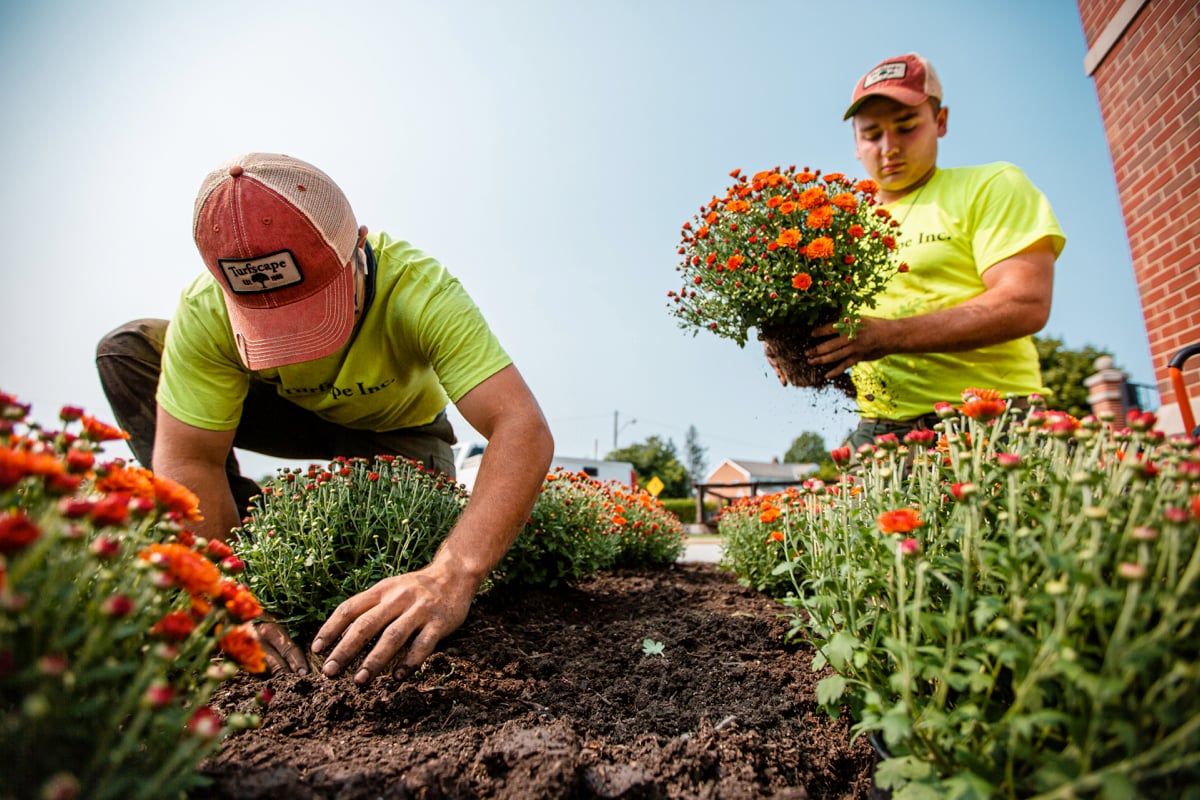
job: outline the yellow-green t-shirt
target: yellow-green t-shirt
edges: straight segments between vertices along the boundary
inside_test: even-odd
[[[1051,238],[1056,258],[1066,241],[1047,199],[1016,166],[1004,162],[973,167],[939,169],[927,185],[886,207],[901,224],[898,245],[898,259],[908,265],[908,271],[897,275],[866,314],[891,319],[915,316],[960,304],[986,290],[981,276],[988,268],[1020,252],[1046,236]],[[852,371],[861,417],[904,421],[930,412],[936,402],[958,402],[963,389],[973,387],[1023,395],[1044,391],[1036,349],[1029,335],[972,351],[949,353],[898,354],[855,365]]]
[[[208,430],[233,430],[239,421],[250,380],[272,383],[280,396],[332,422],[357,430],[386,431],[429,424],[445,407],[512,362],[461,284],[437,261],[409,244],[380,233],[367,237],[375,259],[373,299],[350,341],[335,353],[315,361],[252,372],[241,362],[229,323],[223,293],[211,274],[206,272],[184,290],[178,310],[168,327],[156,400],[172,416],[192,426]]]

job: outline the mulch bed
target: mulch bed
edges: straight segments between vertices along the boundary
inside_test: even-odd
[[[363,689],[346,677],[278,675],[265,682],[276,692],[259,729],[236,733],[201,770],[213,782],[191,799],[312,798],[694,798],[867,799],[874,757],[865,739],[850,744],[846,719],[832,720],[817,708],[810,649],[786,642],[787,609],[769,598],[739,585],[734,577],[707,563],[683,563],[661,570],[608,572],[575,588],[499,590],[478,600],[462,628],[443,642],[421,672],[402,683],[383,677]],[[213,704],[224,713],[250,710],[265,681],[242,675],[221,688]],[[663,643],[663,655],[644,655],[644,638]]]

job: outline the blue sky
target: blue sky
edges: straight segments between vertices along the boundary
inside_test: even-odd
[[[726,457],[760,460],[782,455],[796,435],[813,430],[834,447],[855,421],[846,401],[778,385],[757,348],[682,331],[667,310],[666,292],[675,287],[679,226],[728,182],[727,172],[796,164],[863,177],[843,113],[856,78],[884,57],[915,50],[934,62],[951,114],[939,161],[944,167],[1004,160],[1018,164],[1048,196],[1069,239],[1057,268],[1053,313],[1043,334],[1111,351],[1134,382],[1153,384],[1154,376],[1095,88],[1082,69],[1086,46],[1074,0],[856,2],[678,2],[674,0],[371,2],[95,2],[43,1],[0,6],[0,107],[4,110],[0,228],[7,257],[0,280],[1,389],[34,404],[34,417],[49,422],[67,402],[112,419],[93,367],[94,342],[106,331],[136,316],[170,317],[182,286],[203,269],[189,235],[193,197],[205,172],[229,156],[252,150],[285,152],[315,163],[341,183],[363,224],[410,241],[438,258],[463,281],[538,396],[563,456],[603,455],[613,447],[615,418],[621,447],[655,434],[682,447],[693,424],[713,466]],[[251,474],[269,473],[275,462],[250,458]],[[461,440],[474,435],[455,415]]]

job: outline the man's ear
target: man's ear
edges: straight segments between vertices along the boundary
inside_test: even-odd
[[[944,137],[947,132],[948,108],[949,107],[943,106],[939,109],[936,119],[937,127],[937,133],[939,138]]]

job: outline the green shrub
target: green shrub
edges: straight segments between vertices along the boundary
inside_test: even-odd
[[[688,525],[697,523],[696,504],[695,498],[665,498],[660,501],[665,511],[675,515],[682,524]],[[715,514],[721,506],[717,501],[705,500],[705,506],[706,514]]]
[[[849,707],[857,734],[878,732],[894,757],[881,762],[876,779],[899,799],[949,797],[1169,797],[1200,784],[1200,448],[1189,438],[1165,441],[1150,415],[1131,416],[1132,429],[1109,430],[1096,420],[1037,410],[1023,416],[989,393],[976,391],[958,410],[943,404],[941,433],[915,432],[902,443],[891,435],[864,451],[838,492],[811,491],[779,516],[789,554],[778,570],[794,578],[795,633],[809,641],[836,671],[818,683],[818,699],[832,714]]]
[[[340,603],[385,578],[427,566],[464,509],[467,494],[451,480],[403,457],[379,456],[374,459],[336,457],[326,468],[282,469],[278,478],[264,486],[242,528],[236,530],[238,555],[245,561],[248,584],[281,623],[306,636],[314,633]]]
[[[718,567],[734,574],[741,584],[776,597],[785,596],[792,588],[791,577],[776,570],[784,551],[782,543],[784,522],[779,521],[781,511],[801,502],[798,490],[791,488],[780,493],[741,498],[722,509],[718,521],[718,531],[721,541],[722,552]]]
[[[600,570],[610,568],[617,558],[620,543],[617,536],[612,535],[605,495],[600,484],[583,473],[569,472],[558,467],[546,480],[527,522],[497,570],[497,582],[548,586],[573,585]]]
[[[676,562],[686,549],[686,536],[679,518],[665,508],[665,503],[644,491],[628,491],[621,484],[609,483],[606,487],[612,512],[610,519],[615,528],[619,544],[614,566],[630,568],[650,568]]]

